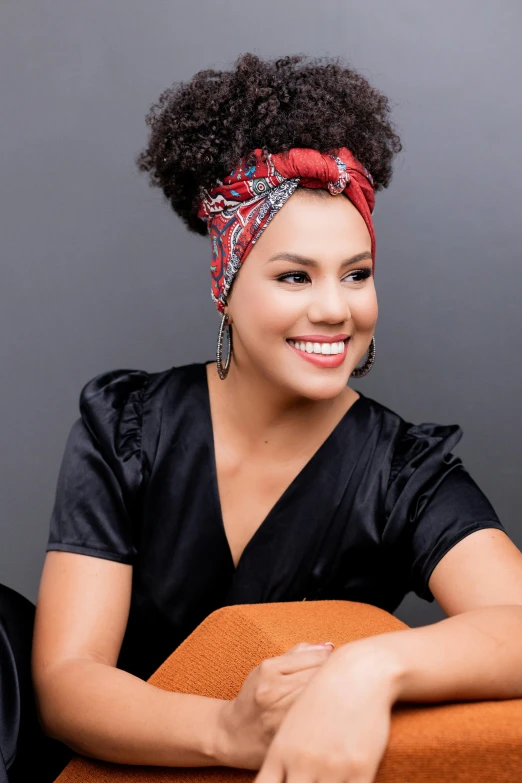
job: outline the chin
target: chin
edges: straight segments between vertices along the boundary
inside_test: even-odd
[[[337,371],[334,376],[331,371],[319,370],[315,376],[303,374],[294,375],[289,384],[294,391],[298,394],[309,399],[316,400],[322,400],[333,399],[343,392],[348,383],[349,377],[345,372]]]

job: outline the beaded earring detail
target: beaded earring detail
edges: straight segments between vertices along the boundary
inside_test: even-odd
[[[351,374],[351,377],[358,378],[362,377],[367,374],[370,370],[374,362],[375,356],[375,337],[373,337],[369,347],[368,352],[368,357],[364,365],[358,368],[356,367]]]
[[[231,326],[229,323],[229,318],[227,313],[223,313],[218,335],[216,355],[217,369],[219,376],[223,381],[226,378],[229,370],[231,357],[233,348],[232,343],[232,331]],[[227,334],[228,348],[228,353],[225,366],[223,365],[222,354],[223,341],[225,330]]]

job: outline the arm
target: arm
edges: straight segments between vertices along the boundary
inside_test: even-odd
[[[115,668],[126,625],[130,603],[132,566],[83,555],[52,551],[47,554],[38,598],[33,649],[33,675],[41,723],[46,734],[67,744],[76,752],[99,759],[128,764],[178,766],[199,766],[222,765],[223,761],[217,758],[216,739],[218,719],[225,701],[190,694],[170,693],[157,688],[126,672]]]
[[[428,626],[382,634],[345,645],[332,654],[327,667],[354,667],[372,677],[382,677],[390,686],[391,701],[428,702],[522,698],[522,606],[487,606],[454,616]]]
[[[522,696],[522,674],[521,647],[522,606],[489,606],[467,612],[426,627],[402,630],[364,638],[338,648],[288,712],[268,751],[255,783],[282,783],[296,779],[302,783],[328,783],[333,780],[351,780],[369,783],[376,780],[379,767],[389,742],[392,708],[399,701],[431,702],[445,700],[513,698]],[[514,630],[516,638],[508,639]]]
[[[370,637],[342,647],[332,655],[327,666],[335,665],[335,656],[352,661],[361,661],[370,654],[377,656],[378,663],[373,667],[373,672],[381,666],[386,678],[392,678],[392,696],[394,701],[431,702],[457,700],[484,700],[522,698],[522,554],[503,531],[484,529],[475,532],[463,539],[444,556],[433,571],[429,586],[442,608],[451,616],[431,625]]]
[[[522,554],[502,530],[481,529],[467,536],[449,550],[434,569],[429,584],[433,594],[451,617],[433,625],[371,636],[343,645],[335,651],[288,712],[269,749],[255,783],[279,783],[295,779],[307,783],[321,783],[335,779],[373,782],[388,744],[393,704],[400,701],[425,702],[522,698]]]

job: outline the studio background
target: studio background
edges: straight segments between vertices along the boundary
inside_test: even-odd
[[[187,4],[170,0],[49,1],[4,0],[0,9],[1,139],[0,225],[1,229],[0,344],[1,367],[0,580],[35,601],[43,560],[58,471],[70,426],[78,416],[79,389],[94,375],[112,368],[137,368],[151,371],[214,358],[219,316],[210,298],[209,239],[190,234],[133,163],[147,138],[144,115],[163,89],[205,68],[230,69],[239,54],[250,50],[264,59],[296,53],[341,57],[388,95],[403,144],[389,189],[376,195],[375,221],[377,240],[375,279],[379,305],[375,364],[367,377],[349,383],[413,422],[459,423],[465,435],[454,451],[489,498],[512,540],[522,549],[521,305],[522,301],[522,157],[520,153],[522,48],[522,6],[518,0],[476,3],[470,0],[321,1],[194,0]],[[442,620],[442,610],[409,594],[395,614],[411,626]]]

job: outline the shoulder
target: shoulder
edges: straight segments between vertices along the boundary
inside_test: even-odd
[[[142,396],[150,381],[151,375],[144,370],[130,369],[112,369],[98,374],[87,381],[80,391],[80,411],[89,417],[102,409],[115,409],[126,403],[131,396],[137,397]]]
[[[414,423],[403,421],[395,443],[389,481],[391,485],[398,477],[407,478],[427,460],[434,469],[439,466],[446,465],[451,461],[460,463],[460,459],[452,454],[452,450],[462,438],[463,434],[462,428],[457,424],[447,424],[428,422]]]
[[[434,467],[438,462],[446,463],[450,460],[459,459],[450,455],[452,450],[463,437],[463,431],[459,424],[426,421],[417,423],[407,420],[397,412],[372,398],[366,397],[375,420],[379,422],[380,437],[385,440],[388,452],[389,484],[393,483],[397,478],[406,479],[428,459]]]
[[[452,452],[463,436],[463,431],[459,424],[427,421],[416,423],[409,421],[385,406],[378,404],[385,422],[384,429],[391,433],[387,446],[386,458],[381,463],[385,471],[383,478],[384,494],[384,517],[386,524],[383,536],[388,542],[395,541],[415,521],[420,513],[437,494],[442,499],[439,489],[444,483],[448,492],[450,487],[463,498],[463,490],[448,481],[448,476],[457,477],[457,485],[465,472],[461,458]]]
[[[145,420],[160,421],[165,396],[178,385],[183,386],[201,365],[194,363],[186,365],[176,366],[157,372],[150,372],[140,369],[112,369],[98,374],[87,381],[81,389],[79,397],[79,411],[84,425],[101,448],[115,453],[118,457],[125,459],[138,452],[141,448],[143,424]]]
[[[462,439],[463,432],[459,424],[448,424],[426,421],[418,423],[411,422],[379,401],[365,395],[361,395],[364,399],[376,417],[381,418],[385,427],[392,437],[398,459],[414,451],[421,445],[435,445],[443,440],[449,440],[453,446]]]

